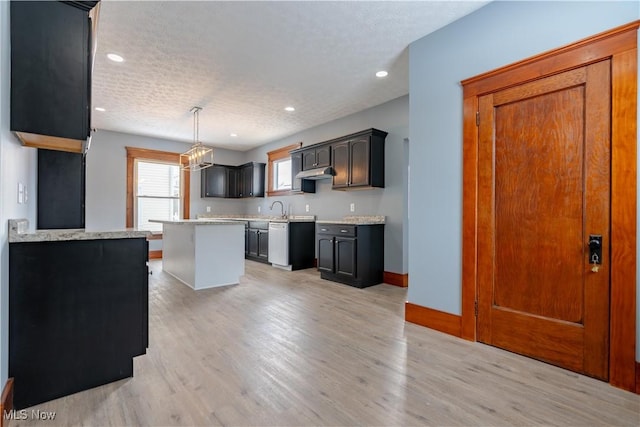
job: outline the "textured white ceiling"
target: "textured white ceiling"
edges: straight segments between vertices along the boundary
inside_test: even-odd
[[[104,107],[106,112],[92,111],[92,127],[96,128],[191,142],[193,138],[193,117],[189,110],[195,105],[203,107],[200,117],[200,140],[209,145],[243,151],[388,101],[408,93],[408,45],[413,41],[481,7],[488,2],[472,1],[374,1],[307,2],[129,1],[101,1],[92,95],[92,107]],[[125,57],[124,63],[114,63],[105,56],[113,52]],[[388,70],[389,76],[383,79],[374,77],[377,70]],[[283,110],[289,104],[297,109],[292,113]]]

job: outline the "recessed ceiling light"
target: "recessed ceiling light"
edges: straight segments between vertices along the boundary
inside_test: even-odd
[[[286,111],[291,112],[295,111],[295,108],[291,106],[288,106],[284,108]]]
[[[95,107],[95,110],[101,112],[105,112],[106,110],[105,108],[99,107]]]
[[[236,137],[239,136],[235,133],[231,133],[230,136],[232,137]]]
[[[376,72],[376,77],[381,78],[386,77],[388,74],[388,72],[383,70],[381,71]]]
[[[123,62],[124,60],[125,59],[121,56],[114,53],[110,53],[108,54],[107,55],[108,59],[115,62]]]

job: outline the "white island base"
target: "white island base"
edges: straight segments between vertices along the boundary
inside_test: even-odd
[[[244,224],[231,221],[199,220],[183,220],[181,221],[153,221],[163,223],[163,252],[162,256],[163,270],[183,283],[196,290],[235,284],[239,283],[240,278],[244,273]]]

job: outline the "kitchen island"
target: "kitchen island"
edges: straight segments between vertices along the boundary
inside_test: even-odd
[[[163,225],[163,270],[191,288],[197,290],[239,283],[240,276],[244,275],[245,233],[245,227],[243,222],[213,219],[173,220],[150,220]]]

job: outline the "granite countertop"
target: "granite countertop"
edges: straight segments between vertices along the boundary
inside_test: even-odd
[[[159,223],[163,224],[184,225],[239,225],[237,221],[225,220],[226,219],[203,218],[193,219],[169,220],[149,220],[149,222]]]
[[[149,231],[130,229],[111,231],[87,231],[83,229],[36,230],[35,232],[28,232],[28,219],[12,219],[8,221],[9,225],[9,243],[35,242],[58,241],[91,240],[134,238],[146,238],[150,233]]]
[[[350,225],[368,225],[385,224],[385,216],[367,216],[361,215],[359,216],[347,216],[342,219],[336,220],[319,220],[315,222],[318,224],[327,224]]]
[[[242,215],[208,214],[199,214],[197,216],[198,220],[214,219],[221,220],[246,221],[256,221],[279,222],[315,222],[316,220],[314,215],[290,215],[284,218],[277,216]]]

